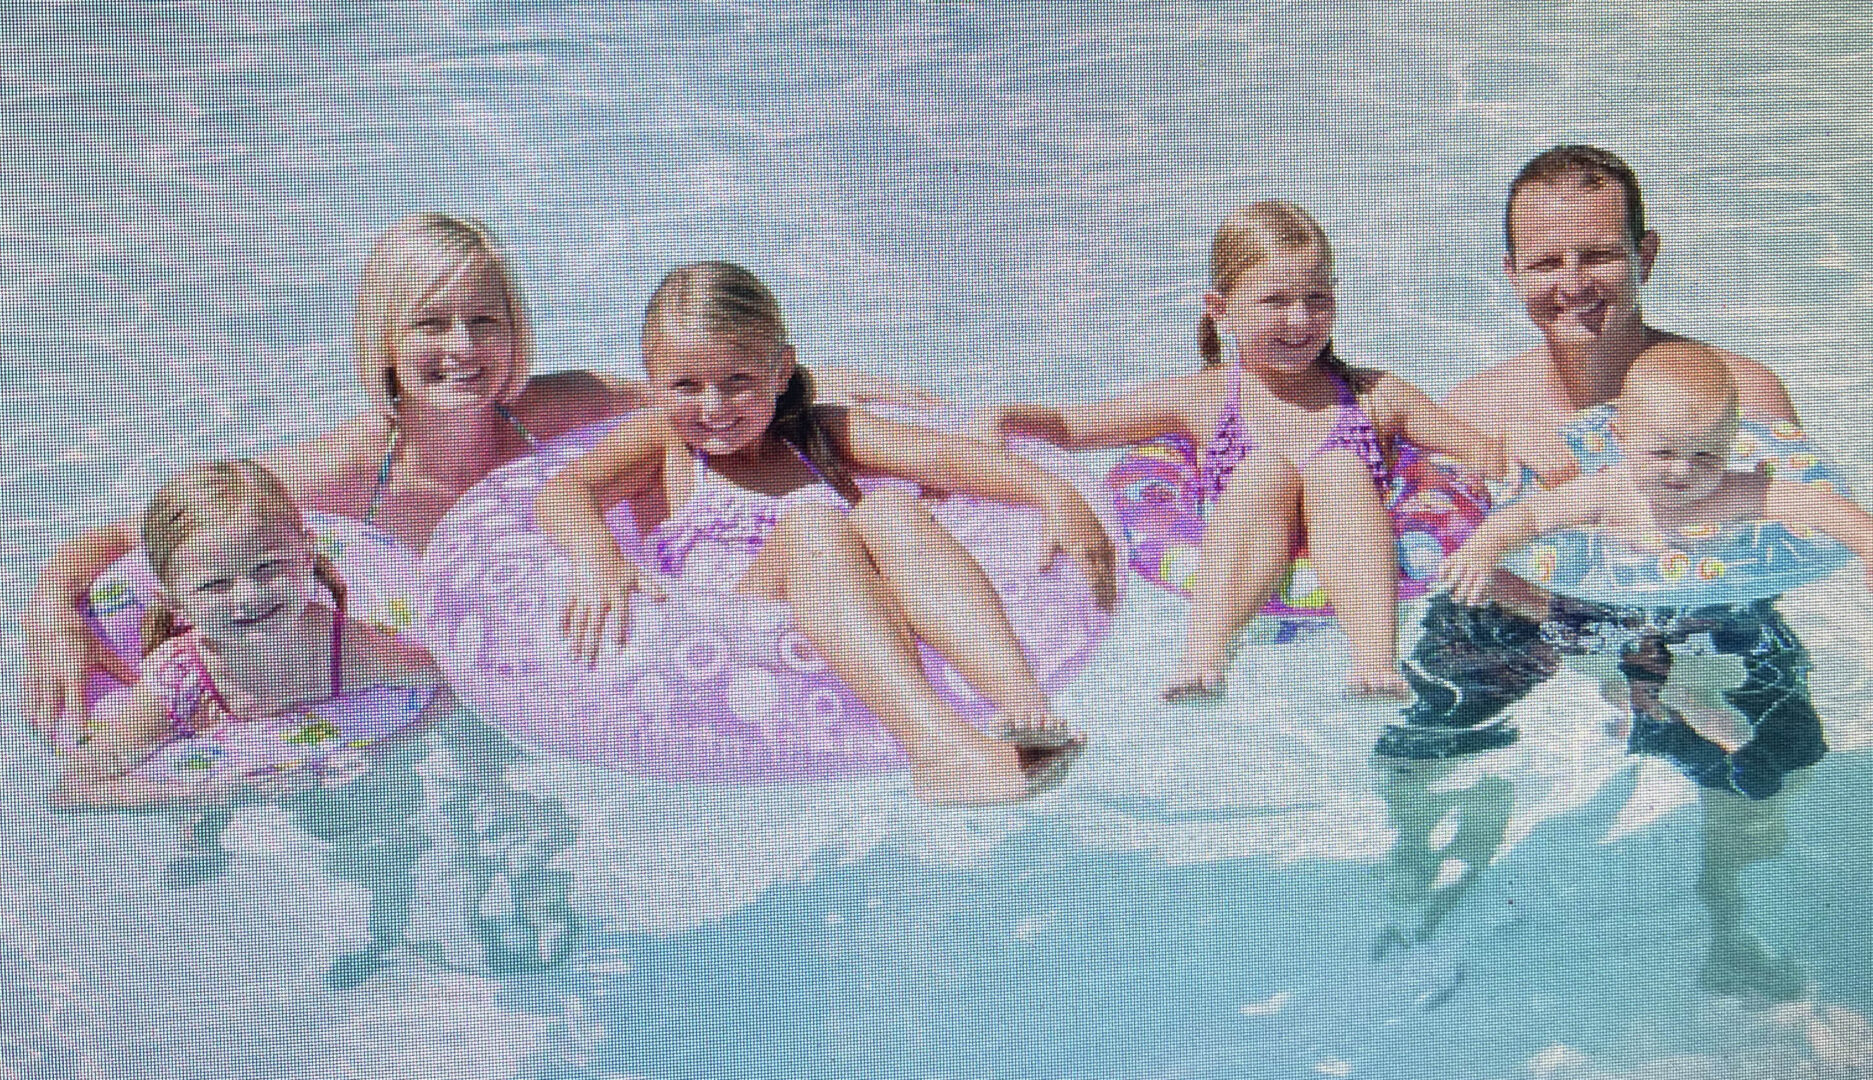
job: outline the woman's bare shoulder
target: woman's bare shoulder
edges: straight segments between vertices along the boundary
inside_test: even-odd
[[[339,513],[356,513],[358,499],[367,497],[390,444],[391,426],[387,418],[374,410],[358,415],[319,435],[275,450],[262,458],[262,463],[275,472],[302,508]]]
[[[583,370],[569,370],[534,376],[511,407],[515,415],[526,428],[539,438],[550,438],[582,426],[620,415],[644,406],[646,398],[642,381]]]

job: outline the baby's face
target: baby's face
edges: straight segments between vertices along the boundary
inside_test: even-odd
[[[177,605],[193,627],[211,641],[226,642],[276,636],[294,626],[309,604],[313,582],[312,553],[307,536],[287,523],[257,521],[253,516],[244,514],[198,530],[177,548],[170,563],[167,585]]]
[[[1681,509],[1692,507],[1713,495],[1721,484],[1738,426],[1734,415],[1722,414],[1711,417],[1672,416],[1668,410],[1629,406],[1622,407],[1614,428],[1642,495],[1660,508]]]

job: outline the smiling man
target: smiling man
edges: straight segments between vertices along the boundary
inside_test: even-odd
[[[1529,351],[1469,378],[1452,390],[1445,404],[1480,431],[1504,438],[1509,453],[1531,466],[1548,486],[1570,478],[1579,470],[1561,432],[1584,409],[1613,401],[1634,361],[1655,347],[1680,345],[1688,339],[1646,325],[1639,297],[1660,249],[1659,236],[1646,227],[1640,188],[1631,168],[1611,153],[1587,146],[1563,146],[1542,153],[1527,164],[1512,183],[1505,221],[1504,266],[1543,340]],[[1404,667],[1418,698],[1378,742],[1382,756],[1436,760],[1505,745],[1516,738],[1499,714],[1556,671],[1560,659],[1542,637],[1539,623],[1550,616],[1550,599],[1507,573],[1496,574],[1485,606],[1470,609],[1439,596],[1425,616],[1425,636]],[[1761,363],[1714,349],[1730,369],[1744,417],[1758,421],[1796,418],[1781,381]]]
[[[1615,400],[1633,363],[1653,350],[1682,348],[1689,340],[1647,325],[1639,297],[1659,252],[1659,236],[1647,228],[1639,185],[1630,167],[1613,154],[1587,146],[1561,146],[1538,155],[1515,177],[1505,213],[1505,269],[1542,339],[1533,349],[1463,381],[1448,396],[1446,406],[1483,432],[1499,437],[1550,486],[1579,472],[1561,432],[1583,411]],[[1667,756],[1704,791],[1705,835],[1698,894],[1713,918],[1714,940],[1702,980],[1708,988],[1788,999],[1801,993],[1800,970],[1767,952],[1742,926],[1741,868],[1781,851],[1780,800],[1758,803],[1783,789],[1785,774],[1815,763],[1826,750],[1807,686],[1808,655],[1767,599],[1738,607],[1735,632],[1714,648],[1744,657],[1745,678],[1725,694],[1754,735],[1732,751],[1706,740],[1656,697],[1673,659],[1665,639],[1653,636],[1622,653],[1621,667],[1635,686],[1631,750]],[[1563,640],[1619,613],[1604,607],[1549,597],[1509,574],[1497,572],[1477,607],[1440,595],[1428,606],[1421,640],[1403,668],[1417,698],[1377,742],[1380,757],[1421,760],[1450,758],[1508,745],[1518,736],[1501,714],[1560,669]],[[1763,365],[1732,353],[1711,349],[1729,369],[1743,417],[1762,421],[1796,419],[1782,382]]]

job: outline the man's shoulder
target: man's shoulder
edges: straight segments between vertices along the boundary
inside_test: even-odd
[[[1517,356],[1494,363],[1460,381],[1444,398],[1443,405],[1472,423],[1488,422],[1489,427],[1499,427],[1503,419],[1525,412],[1535,392],[1542,384],[1545,373],[1541,350],[1532,349]]]

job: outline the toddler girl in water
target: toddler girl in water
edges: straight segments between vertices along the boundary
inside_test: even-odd
[[[124,775],[164,742],[329,699],[349,690],[383,686],[439,687],[439,672],[426,652],[345,616],[345,587],[324,555],[315,554],[305,523],[278,478],[249,460],[203,464],[168,481],[151,500],[142,522],[143,547],[162,589],[145,619],[142,671],[127,701],[95,718],[58,795],[63,802],[128,804],[162,797],[165,793]],[[451,699],[446,691],[431,702],[431,713]],[[314,598],[322,586],[330,603]]]
[[[574,560],[577,575],[561,624],[575,651],[590,660],[605,646],[623,645],[631,593],[661,598],[660,576],[787,602],[803,631],[908,752],[916,794],[932,802],[991,803],[1026,797],[1057,778],[1083,741],[1058,723],[981,569],[949,572],[908,555],[895,522],[916,500],[882,491],[863,495],[852,478],[854,469],[901,476],[935,488],[1035,506],[1045,513],[1048,548],[1080,557],[1108,609],[1112,598],[1112,552],[1101,527],[1075,488],[1044,470],[978,442],[815,403],[809,374],[796,364],[776,300],[748,270],[720,261],[680,267],[665,278],[648,305],[642,341],[652,407],[625,422],[541,490],[536,508],[539,524]],[[966,723],[925,678],[916,643],[919,637],[948,657],[1001,711],[1011,739],[990,738]],[[642,567],[623,555],[603,519],[607,508],[627,497],[656,523],[648,538],[655,563]]]
[[[1221,690],[1229,643],[1244,623],[1266,605],[1302,538],[1353,648],[1348,688],[1359,693],[1403,694],[1406,688],[1396,669],[1396,542],[1386,507],[1389,449],[1397,437],[1457,458],[1493,479],[1505,472],[1501,447],[1432,402],[1421,391],[1388,374],[1349,366],[1334,354],[1330,339],[1335,307],[1330,246],[1318,223],[1289,202],[1265,201],[1240,209],[1226,220],[1211,243],[1211,290],[1204,295],[1198,338],[1204,367],[1195,374],[1164,379],[1111,400],[1073,407],[1013,406],[996,410],[989,419],[996,435],[1027,434],[1073,449],[1134,443],[1173,433],[1204,442],[1199,483],[1207,522],[1191,589],[1191,618],[1183,652],[1162,694],[1168,701]]]

